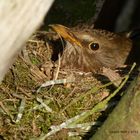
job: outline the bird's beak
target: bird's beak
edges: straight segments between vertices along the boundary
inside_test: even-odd
[[[62,37],[64,38],[64,40],[68,41],[72,44],[76,44],[78,46],[82,47],[82,45],[80,41],[74,34],[75,33],[71,31],[71,29],[59,24],[53,24],[49,25],[52,29]]]

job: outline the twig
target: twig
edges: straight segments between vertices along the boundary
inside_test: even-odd
[[[58,65],[57,70],[55,75],[54,80],[57,80],[59,74],[61,63],[60,53],[59,55],[58,53]],[[50,89],[51,90],[53,88],[54,84],[53,83]]]
[[[22,93],[23,94],[28,98],[31,98],[31,95],[25,91],[24,90],[23,88],[19,87],[18,88]]]
[[[58,65],[57,69],[54,80],[57,80],[59,74],[61,63],[61,58],[59,53],[58,58]]]
[[[9,116],[10,116],[11,120],[14,120],[11,118],[13,118],[8,109],[6,108],[5,107],[3,103],[4,102],[0,102],[0,106],[5,113]]]

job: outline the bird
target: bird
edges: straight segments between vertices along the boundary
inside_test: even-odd
[[[57,24],[51,24],[50,27],[65,41],[66,45],[64,49],[63,53],[61,57],[61,65],[63,68],[67,68],[71,69],[75,68],[82,71],[87,72],[91,72],[96,73],[103,74],[104,68],[110,70],[112,70],[112,72],[116,69],[125,66],[125,65],[130,62],[127,62],[129,55],[132,50],[133,46],[133,42],[129,34],[123,34],[115,33],[105,30],[100,29],[88,28],[83,29],[83,28],[79,29],[75,28],[69,28],[63,25]]]

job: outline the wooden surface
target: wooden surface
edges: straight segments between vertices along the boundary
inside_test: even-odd
[[[26,41],[39,26],[41,25],[44,18],[44,17],[48,11],[53,1],[54,0],[24,0],[1,0],[0,3],[0,81],[2,80],[4,75],[10,66],[14,59],[18,51],[19,51]]]

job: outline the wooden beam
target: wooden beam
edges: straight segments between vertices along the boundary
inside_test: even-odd
[[[12,63],[16,55],[27,40],[38,27],[40,27],[45,16],[53,2],[53,0],[6,0],[1,0],[0,3],[0,81],[2,80],[4,75]]]

